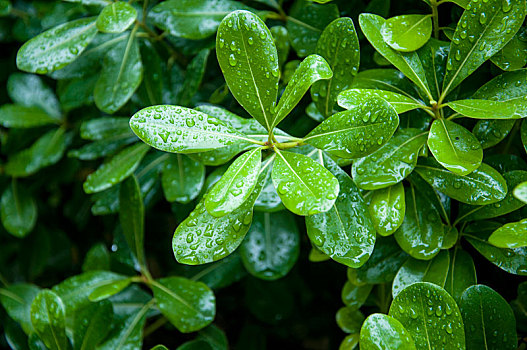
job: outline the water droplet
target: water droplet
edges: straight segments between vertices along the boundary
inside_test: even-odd
[[[237,63],[236,56],[235,58],[234,54],[231,54],[229,57],[229,64],[234,67],[234,65],[235,67]]]

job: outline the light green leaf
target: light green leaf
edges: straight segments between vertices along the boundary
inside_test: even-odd
[[[194,210],[177,228],[174,234],[172,245],[176,260],[181,263],[191,265],[196,265],[203,264],[219,260],[233,252],[241,243],[250,227],[252,221],[253,207],[255,201],[262,189],[263,181],[268,174],[269,168],[269,160],[262,167],[260,177],[255,188],[249,197],[240,207],[224,216],[217,218],[208,213],[204,205],[207,195],[199,202]]]
[[[479,0],[470,2],[459,20],[451,43],[449,56],[447,62],[447,70],[443,84],[442,97],[449,93],[488,59],[490,58],[506,45],[513,37],[522,24],[525,16],[525,0],[491,0],[487,1]]]
[[[398,320],[390,316],[382,314],[376,313],[370,315],[364,322],[360,331],[360,346],[362,350],[381,350],[385,349],[396,350],[415,350],[416,348],[413,340],[410,334]]]
[[[499,248],[507,248],[511,249],[515,248],[526,247],[527,245],[527,219],[516,222],[510,222],[506,224],[494,231],[488,239],[488,242]]]
[[[170,202],[176,201],[180,203],[187,203],[196,198],[203,186],[205,179],[205,168],[204,164],[185,155],[181,154],[176,154],[169,157],[165,162],[161,177],[162,185],[166,200]]]
[[[273,165],[272,174],[273,183],[282,201],[286,208],[295,214],[305,216],[325,212],[331,209],[339,193],[339,184],[336,178],[326,169],[319,163],[304,155],[300,154],[276,150],[277,155]]]
[[[317,52],[317,43],[323,31],[331,22],[339,17],[339,12],[336,4],[324,4],[326,5],[313,4],[312,2],[300,0],[296,2],[291,8],[287,20],[287,28],[292,46],[300,58]]]
[[[49,350],[67,350],[69,347],[69,343],[66,336],[65,323],[65,309],[60,297],[50,290],[42,290],[35,298],[31,305],[31,321],[36,332]]]
[[[353,307],[344,306],[337,311],[336,316],[336,321],[338,326],[346,333],[352,334],[356,334],[360,332],[361,325],[364,321],[364,316],[360,311]]]
[[[98,303],[93,303],[75,313],[73,328],[73,350],[95,349],[98,344],[104,339],[110,330],[108,326],[112,321],[114,315],[112,305],[109,301],[105,301]]]
[[[411,14],[392,17],[386,20],[381,27],[381,34],[385,42],[392,48],[398,51],[407,52],[415,51],[424,45],[430,39],[432,32],[432,20],[430,15],[419,15]]]
[[[409,286],[399,293],[392,303],[390,307],[389,315],[400,321],[413,338],[417,349],[434,349],[438,347],[446,349],[465,349],[465,334],[462,320],[459,309],[454,300],[444,289],[434,284],[425,282],[419,282]]]
[[[483,157],[483,153],[481,145],[474,135],[460,125],[448,120],[438,119],[432,123],[429,135],[428,142],[428,147],[433,155],[439,163],[449,170],[459,175],[465,175],[469,174],[480,166]]]
[[[32,302],[39,292],[40,288],[31,284],[24,284],[15,284],[7,286],[4,288],[0,288],[0,302],[3,307],[9,316],[20,325],[25,333],[29,334],[34,332],[31,320],[31,314],[30,310]]]
[[[229,167],[222,177],[209,191],[204,202],[205,207],[210,214],[216,217],[221,217],[237,209],[246,201],[253,191],[258,180],[261,164],[261,148],[256,148],[245,153],[236,159]]]
[[[143,76],[143,66],[141,60],[138,43],[135,37],[135,31],[133,30],[125,41],[122,41],[115,45],[106,55],[103,62],[103,67],[94,89],[94,101],[98,108],[105,112],[110,114],[114,113],[126,104],[140,84]]]
[[[311,96],[317,107],[324,117],[328,117],[334,113],[334,105],[340,92],[349,88],[358,72],[360,55],[357,34],[352,19],[347,17],[343,17],[335,20],[328,25],[324,30],[317,43],[316,53],[323,57],[329,64],[333,73],[333,77],[327,80],[314,83],[311,92]]]
[[[304,142],[323,150],[329,151],[333,154],[342,158],[356,158],[365,156],[375,151],[381,147],[388,141],[395,131],[399,123],[399,119],[397,114],[393,108],[385,101],[379,98],[371,98],[363,102],[360,107],[352,110],[337,113],[326,120],[314,129],[304,138]]]
[[[131,278],[124,278],[126,279],[117,280],[111,283],[100,286],[96,288],[89,294],[88,299],[92,302],[96,302],[104,300],[122,291],[131,284]]]
[[[527,181],[526,181],[519,184],[514,188],[513,193],[514,197],[527,204]]]
[[[240,248],[240,253],[243,264],[249,273],[261,279],[268,280],[275,280],[287,275],[294,265],[298,258],[300,250],[300,235],[296,224],[293,215],[285,211],[281,211],[276,213],[266,213],[256,212],[253,219],[253,222]]]
[[[94,17],[79,19],[59,25],[42,33],[28,41],[19,49],[16,60],[17,67],[21,70],[33,73],[46,74],[64,67],[75,60],[84,50],[94,37],[97,32]]]
[[[216,43],[216,49],[218,61],[229,89],[238,102],[261,124],[270,130],[273,110],[276,103],[280,70],[279,71],[277,52],[270,32],[262,20],[252,13],[247,11],[234,11],[224,18],[219,27]]]
[[[58,123],[61,119],[61,107],[54,90],[45,84],[40,76],[32,74],[18,73],[14,73],[9,76],[7,83],[7,91],[9,96],[14,103],[18,105],[22,105],[26,107],[38,107],[52,117]]]
[[[503,140],[510,132],[516,121],[512,119],[501,120],[495,119],[489,119],[487,120],[479,120],[474,127],[472,131],[475,137],[479,140],[481,144],[483,149],[486,149],[494,146]]]
[[[507,72],[497,76],[478,89],[472,97],[475,99],[484,99],[503,102],[509,102],[524,103],[527,92],[527,69],[521,69],[511,72]]]
[[[383,189],[376,190],[373,192],[369,207],[370,214],[377,233],[383,236],[388,236],[394,233],[402,224],[405,214],[405,205],[404,188],[401,182]]]
[[[465,328],[467,350],[477,350],[481,349],[490,350],[512,350],[517,349],[516,323],[513,311],[505,299],[492,289],[484,285],[479,284],[470,287],[464,291],[459,302],[459,306]]]
[[[373,285],[367,285],[357,286],[353,284],[349,281],[346,281],[341,293],[341,297],[343,302],[346,306],[358,309],[365,303],[372,290]]]
[[[100,192],[122,181],[135,171],[141,161],[150,148],[146,145],[141,143],[137,143],[122,150],[110,159],[104,163],[94,172],[89,175],[83,185],[84,191],[87,193],[91,193]]]
[[[38,213],[36,203],[33,197],[31,197],[24,187],[20,186],[14,179],[12,185],[12,186],[7,187],[2,196],[0,202],[0,215],[3,226],[12,235],[19,238],[25,237],[35,226]]]
[[[479,168],[469,174],[464,176],[458,175],[447,170],[431,158],[425,158],[416,166],[415,171],[435,189],[460,202],[477,205],[496,203],[505,198],[507,191],[507,184],[505,180],[498,171],[486,164],[482,163]]]
[[[146,260],[144,250],[144,208],[143,199],[137,178],[133,175],[132,175],[123,181],[120,187],[119,198],[120,207],[119,212],[119,219],[124,236],[131,250],[138,262],[142,270],[146,270]]]
[[[426,196],[415,186],[411,185],[405,189],[405,201],[406,205],[405,212],[405,216],[402,224],[394,235],[401,248],[414,258],[422,260],[429,260],[438,254],[443,242],[445,231],[444,225],[442,223],[439,213]]]
[[[205,284],[180,277],[168,277],[151,282],[151,287],[160,310],[179,331],[186,333],[196,331],[208,325],[213,321],[215,314],[215,298],[213,293]]]
[[[359,22],[362,30],[365,36],[375,49],[403,73],[406,77],[412,81],[432,100],[432,96],[430,92],[429,85],[424,68],[418,55],[414,52],[405,53],[392,49],[389,45],[385,43],[381,33],[381,29],[386,20],[379,16],[372,14],[364,13],[359,15]]]
[[[419,282],[429,282],[444,288],[449,270],[450,258],[449,252],[443,249],[439,254],[432,259],[425,262],[416,259],[410,258],[403,264],[397,273],[392,285],[392,294],[394,298],[403,290],[410,285]]]
[[[306,57],[297,68],[288,83],[281,97],[270,124],[272,129],[275,126],[289,114],[298,103],[313,83],[320,80],[329,79],[333,76],[333,74],[329,65],[324,58],[318,55],[311,55]]]
[[[96,26],[99,31],[105,33],[122,33],[132,25],[137,17],[137,11],[128,2],[118,1],[106,6],[99,15],[96,22]]]
[[[340,189],[336,200],[327,212],[308,216],[306,222],[307,234],[314,246],[336,261],[350,267],[356,268],[362,266],[369,258],[374,248],[375,240],[375,232],[368,208],[358,189],[349,176],[334,162],[327,156],[318,151],[321,163],[337,178]]]
[[[6,174],[16,177],[25,177],[33,174],[42,168],[57,163],[62,157],[71,140],[70,135],[65,135],[65,128],[59,128],[47,132],[28,148],[10,156],[4,168]]]
[[[476,272],[474,262],[469,253],[457,246],[452,252],[448,274],[444,288],[458,303],[464,290],[472,285],[476,284],[477,282]]]
[[[479,119],[517,119],[527,116],[527,103],[525,101],[520,101],[516,100],[503,102],[499,101],[473,99],[471,100],[463,100],[448,102],[446,105],[462,115],[467,117]]]
[[[427,133],[416,129],[401,129],[382,147],[368,156],[358,159],[353,163],[351,173],[355,182],[360,188],[370,190],[384,188],[398,183],[411,173],[416,165],[419,152],[426,142]]]
[[[415,98],[389,91],[374,89],[350,89],[342,92],[338,95],[338,105],[348,110],[357,108],[366,100],[370,97],[375,97],[383,99],[391,105],[395,110],[399,114],[419,108],[422,108],[424,105],[415,100]]]
[[[221,1],[207,0],[168,0],[160,3],[152,8],[148,16],[156,26],[174,36],[190,39],[202,39],[210,36],[215,33],[222,19],[232,11],[249,8],[236,1],[226,0]]]
[[[163,151],[178,153],[192,153],[220,148],[252,141],[236,130],[230,125],[204,113],[187,108],[176,106],[162,105],[144,108],[132,116],[130,120],[130,126],[136,135],[147,144]]]

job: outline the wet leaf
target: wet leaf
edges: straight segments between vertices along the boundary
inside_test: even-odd
[[[519,101],[515,100],[507,101],[496,101],[488,100],[473,99],[469,100],[462,100],[449,102],[446,104],[456,112],[457,112],[464,116],[477,119],[516,119],[525,117],[527,114],[527,106],[525,101]]]
[[[371,98],[363,102],[360,107],[352,110],[336,113],[323,122],[309,133],[302,141],[323,150],[328,151],[337,156],[344,158],[356,158],[365,156],[375,151],[381,147],[388,141],[395,131],[399,123],[399,119],[394,109],[385,101],[379,98]]]
[[[360,188],[370,190],[384,188],[398,183],[411,173],[416,165],[419,152],[426,142],[427,133],[416,129],[401,129],[382,147],[373,153],[354,162],[352,166],[352,175],[355,182]]]
[[[372,195],[371,201],[369,205],[369,212],[376,230],[376,232],[382,236],[388,236],[394,233],[402,224],[405,214],[405,196],[403,184],[399,183],[382,189],[375,190]]]
[[[67,350],[69,347],[69,343],[66,336],[65,323],[65,309],[60,297],[50,290],[42,290],[35,298],[31,305],[31,321],[36,332],[48,349],[55,350]]]
[[[512,71],[523,68],[527,63],[527,44],[523,38],[525,35],[525,28],[521,28],[510,41],[498,52],[492,56],[490,60],[495,64],[501,69],[507,71]]]
[[[42,74],[46,74],[64,67],[74,61],[84,50],[94,37],[97,32],[94,16],[89,18],[83,18],[62,24],[50,29],[28,41],[19,49],[16,60],[17,67],[21,70],[28,72]]]
[[[61,107],[54,90],[45,84],[39,76],[31,74],[18,73],[14,73],[9,76],[7,83],[7,91],[10,98],[15,104],[27,107],[37,107],[44,111],[58,123],[61,119]]]
[[[99,15],[96,22],[96,26],[98,30],[104,33],[122,33],[133,24],[137,16],[137,11],[128,3],[120,1],[119,2],[115,2],[105,7]]]
[[[112,304],[108,301],[104,301],[99,303],[93,303],[82,309],[75,315],[73,327],[73,345],[74,350],[93,349],[104,339],[110,330],[108,326],[112,321],[113,315],[113,311]]]
[[[360,327],[364,320],[363,314],[355,308],[346,306],[339,309],[336,314],[336,320],[337,324],[345,333],[356,334],[360,332]]]
[[[170,202],[176,201],[180,203],[187,203],[196,198],[201,190],[203,186],[205,178],[205,166],[200,162],[182,154],[177,154],[169,157],[165,162],[162,173],[162,185],[166,200]]]
[[[262,213],[258,212],[254,215],[252,224],[240,248],[240,253],[244,266],[253,276],[267,280],[274,280],[282,277],[288,274],[296,262],[298,258],[300,250],[300,235],[293,216],[284,210],[276,213]]]
[[[415,51],[421,47],[430,39],[432,32],[432,20],[430,15],[400,15],[402,16],[391,17],[384,22],[381,28],[381,33],[384,41],[392,48],[398,51],[407,52]]]
[[[527,181],[519,184],[513,189],[513,193],[514,197],[527,204]]]
[[[218,29],[216,44],[218,61],[229,89],[238,102],[261,124],[270,130],[273,111],[276,103],[279,77],[280,73],[277,53],[271,33],[264,23],[255,14],[245,11],[234,11],[223,19]]]
[[[374,285],[367,285],[357,286],[348,281],[347,280],[342,290],[341,296],[342,300],[346,306],[358,309],[365,303]]]
[[[456,301],[458,303],[465,289],[477,283],[476,271],[473,259],[472,258],[469,253],[457,246],[451,253],[450,266],[448,270],[448,274],[444,288]]]
[[[369,97],[373,97],[382,98],[392,106],[398,114],[413,110],[424,106],[412,97],[408,97],[404,95],[390,91],[373,89],[350,89],[342,92],[338,95],[338,105],[348,110],[351,109],[357,108]]]
[[[12,185],[6,188],[0,200],[0,215],[3,226],[9,233],[16,237],[20,238],[24,237],[32,231],[36,223],[38,213],[35,199],[28,193],[26,189],[14,180],[13,181]]]
[[[433,155],[439,163],[449,170],[459,175],[465,175],[469,174],[480,166],[483,157],[483,153],[481,145],[474,135],[460,125],[448,120],[438,119],[432,123],[428,140],[428,147]]]
[[[483,149],[486,149],[494,146],[503,140],[510,132],[515,123],[515,120],[502,120],[490,119],[488,120],[479,120],[473,128],[472,132],[481,144]]]
[[[149,303],[124,316],[111,331],[105,341],[96,348],[101,350],[128,349],[138,349],[142,347],[143,339],[143,330],[145,323],[147,313],[151,307],[151,303]]]
[[[360,335],[360,345],[362,350],[379,350],[383,349],[404,350],[409,350],[416,349],[414,342],[410,334],[398,320],[390,316],[382,314],[376,313],[370,315],[364,322],[361,328]]]
[[[35,285],[19,283],[21,284],[13,284],[4,288],[0,288],[0,302],[3,307],[9,316],[20,325],[25,333],[28,334],[34,332],[31,320],[31,311],[30,313],[31,304],[41,289]]]
[[[179,277],[168,277],[153,281],[150,284],[160,310],[178,330],[184,333],[192,332],[200,329],[211,323],[215,315],[215,298],[213,292],[204,284],[200,282],[195,282],[185,278]]]
[[[506,224],[494,231],[488,239],[488,242],[499,248],[511,248],[509,249],[525,247],[527,246],[527,219],[516,222],[511,222]]]
[[[479,284],[470,287],[465,290],[460,299],[459,305],[465,328],[467,350],[486,349],[516,349],[517,345],[516,332],[516,322],[511,308],[507,302],[496,292],[489,287]]]

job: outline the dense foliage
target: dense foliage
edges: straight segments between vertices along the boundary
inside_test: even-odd
[[[0,214],[0,347],[19,349],[288,349],[527,349],[527,244],[527,121],[527,45],[526,0],[283,0],[196,0],[138,1],[84,0],[44,1],[0,0],[0,38],[2,42],[0,112],[1,137]]]

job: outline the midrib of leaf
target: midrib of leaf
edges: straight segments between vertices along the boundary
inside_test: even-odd
[[[96,322],[93,321],[97,319],[95,317],[91,317],[89,320],[89,323],[83,338],[80,350],[85,350],[87,345],[87,340],[89,340],[91,334],[94,329]]]
[[[287,20],[304,27],[312,31],[321,32],[322,30],[318,28],[312,26],[302,21],[290,16],[287,16]]]
[[[329,116],[329,102],[331,93],[331,89],[334,76],[325,82],[327,85],[326,97],[324,102],[325,116]],[[339,49],[341,45],[341,36],[338,36],[337,39],[336,48],[333,56],[331,62],[332,62],[330,66],[332,70],[333,70],[337,63],[337,58]]]
[[[399,38],[406,36],[409,32],[420,24],[425,20],[431,17],[429,16],[431,15],[425,15],[425,16],[413,25],[407,29],[408,30],[402,32],[399,36]]]
[[[139,311],[130,324],[127,328],[123,336],[119,338],[119,341],[115,349],[117,350],[121,349],[121,348],[137,324],[140,320],[146,313],[153,303],[154,299],[149,302],[149,303],[145,304],[141,310]]]
[[[434,100],[428,88],[428,84],[426,82],[426,84],[422,81],[420,76],[415,72],[413,68],[408,62],[406,57],[402,55],[399,51],[396,51],[399,56],[403,59],[407,66],[412,72],[418,81],[418,85],[420,85],[421,89],[425,92],[430,100]],[[418,56],[415,54],[417,58],[417,60],[421,66],[422,68],[422,64]]]
[[[365,128],[377,125],[381,125],[385,123],[381,122],[377,122],[379,123],[373,123],[365,125],[354,126],[343,129],[336,130],[307,137],[303,139],[304,142],[308,140],[323,137],[334,134],[343,133],[358,129]]]
[[[388,159],[392,158],[398,151],[418,138],[428,133],[428,131],[419,134],[415,136],[409,138],[389,152],[385,152],[381,158],[380,158],[378,164],[382,164]]]
[[[135,38],[135,35],[139,27],[136,24],[132,30],[129,36],[129,38],[123,54],[123,58],[120,65],[118,74],[114,83],[114,85],[112,89],[111,98],[112,101],[115,101],[115,95],[118,89],[119,83],[129,57],[130,50]]]
[[[427,345],[429,350],[432,350],[430,342],[430,336],[429,338],[428,328],[426,322],[426,314],[424,305],[423,300],[423,298],[420,298],[420,301],[423,318],[422,317],[423,322],[422,323],[424,327],[426,338]],[[421,295],[422,297],[422,294]]]
[[[416,104],[423,105],[421,102],[407,92],[394,85],[387,83],[387,82],[371,78],[360,78],[364,80],[369,80],[382,86],[386,86],[392,89],[397,90],[397,92],[413,100]],[[390,89],[385,90],[390,92]],[[384,89],[379,89],[382,90]]]
[[[25,300],[19,297],[18,295],[7,290],[2,288],[0,288],[0,295],[3,295],[23,305],[25,304]]]
[[[452,259],[451,266],[452,264],[451,277],[450,286],[451,292],[450,290],[451,295],[453,295],[454,287],[454,279],[455,269],[456,265],[455,265],[457,254],[457,253],[459,249],[457,246],[454,250],[454,253]]]
[[[49,323],[49,328],[51,332],[56,345],[59,350],[63,348],[60,345],[59,341],[55,332],[55,328],[52,321],[53,317],[50,313],[49,306],[46,300],[46,312],[48,317]]]
[[[479,309],[482,323],[481,322],[483,337],[485,348],[487,350],[488,348],[487,341],[487,337],[485,323],[483,312],[483,308],[482,304],[481,295],[480,296],[478,292],[479,305]]]
[[[266,124],[267,130],[271,131],[271,127],[269,124],[269,119],[262,101],[260,94],[260,92],[255,80],[254,75],[249,57],[247,53],[247,49],[243,32],[242,27],[243,27],[240,21],[239,16],[236,16],[237,21],[242,44],[244,49],[245,55],[243,55],[247,63],[249,70],[251,79],[253,83],[254,87],[263,116]]]
[[[72,36],[67,39],[49,47],[44,50],[40,52],[42,53],[48,53],[52,50],[65,44],[75,39],[76,39],[93,27],[97,24],[94,20],[92,23],[88,25],[82,30],[77,32]]]
[[[461,63],[446,87],[444,88],[439,100],[442,101],[447,94],[449,93],[450,87],[459,74],[461,70],[464,66],[481,39],[485,34],[487,30],[493,22],[495,18],[500,11],[500,10],[494,12],[487,26],[485,26],[481,34],[477,39]],[[452,52],[453,51],[449,51],[449,59]],[[456,30],[457,33],[457,27]],[[455,38],[455,33],[454,36]]]
[[[107,41],[102,43],[99,45],[89,49],[89,50],[84,51],[83,56],[85,57],[94,52],[99,51],[97,50],[102,50],[109,46],[113,46],[113,44],[115,44],[127,38],[127,34],[124,34],[120,36]]]
[[[443,119],[439,119],[440,122],[445,132],[446,137],[449,143],[456,158],[459,159],[459,155],[457,153],[456,149],[450,136],[449,132]]]
[[[416,225],[419,231],[421,231],[421,227],[419,217],[417,210],[417,206],[415,193],[415,189],[413,185],[410,188],[412,196],[413,209],[415,217]]]
[[[155,286],[160,289],[174,299],[178,301],[192,311],[199,315],[204,316],[201,311],[196,309],[185,300],[160,283],[156,281],[152,281],[151,283]]]
[[[221,259],[212,264],[206,268],[202,270],[192,277],[190,279],[194,281],[198,281],[203,277],[213,272],[218,269],[228,261],[229,260],[223,259]]]
[[[430,169],[437,172],[442,173],[446,173],[446,175],[450,175],[454,174],[445,169],[436,168],[428,166],[422,165],[417,165],[416,168],[419,168]],[[488,189],[492,189],[493,187],[494,186],[490,186],[485,182],[471,177],[465,176],[461,176],[461,180],[465,180],[469,179],[478,184],[482,185]]]
[[[304,187],[308,189],[308,190],[311,194],[312,195],[316,197],[315,193],[311,190],[311,189],[302,179],[297,173],[290,165],[288,162],[281,153],[281,152],[276,149],[276,153],[280,156],[286,165],[297,179],[304,185]]]

